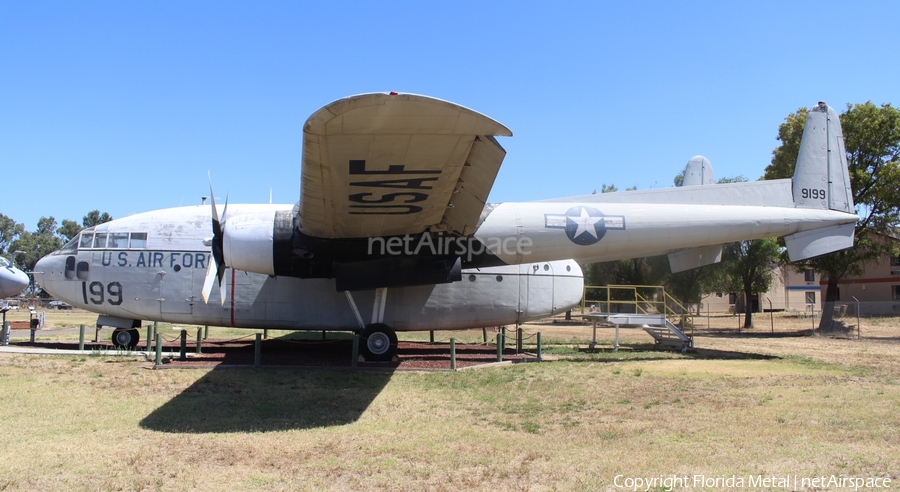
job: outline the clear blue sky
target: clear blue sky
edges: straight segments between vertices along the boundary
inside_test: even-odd
[[[487,114],[512,129],[515,137],[499,139],[508,152],[490,201],[522,201],[589,193],[604,183],[644,188],[667,187],[691,156],[702,153],[712,161],[717,177],[741,175],[756,180],[770,161],[778,126],[790,112],[823,99],[842,112],[847,103],[899,103],[900,1],[737,2],[298,2],[0,1],[0,210],[33,231],[41,215],[78,221],[93,208],[118,217],[149,210],[196,203],[208,193],[207,172],[211,170],[217,197],[234,202],[267,202],[271,188],[276,203],[294,203],[299,197],[302,124],[311,113],[332,100],[362,92],[393,91],[418,93],[446,99]]]

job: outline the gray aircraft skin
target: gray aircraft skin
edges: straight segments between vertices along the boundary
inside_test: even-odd
[[[3,299],[16,296],[26,289],[29,284],[29,278],[26,273],[16,268],[8,261],[4,258],[0,257],[0,299]]]
[[[505,153],[492,135],[511,136],[509,130],[485,116],[451,103],[426,97],[391,93],[354,96],[333,102],[312,115],[305,126],[300,202],[295,205],[241,205],[181,207],[138,214],[89,228],[60,250],[40,259],[35,269],[36,281],[57,298],[100,314],[97,324],[119,328],[113,340],[123,345],[136,345],[140,320],[256,328],[354,330],[379,343],[368,347],[368,357],[392,356],[397,331],[462,329],[518,323],[563,312],[581,302],[584,281],[578,264],[668,254],[673,272],[719,262],[723,243],[784,236],[792,262],[852,247],[856,220],[839,120],[834,110],[821,102],[810,111],[793,179],[716,185],[707,159],[697,156],[688,163],[683,187],[592,195],[524,203],[484,204]]]

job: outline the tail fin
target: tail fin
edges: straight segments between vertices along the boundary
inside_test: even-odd
[[[855,213],[841,126],[837,113],[823,102],[819,102],[817,106],[809,110],[801,142],[793,179],[793,197],[796,208],[805,208],[828,209],[851,213]]]
[[[714,184],[713,169],[709,160],[703,156],[699,155],[691,158],[687,164],[684,173],[684,178],[682,186],[704,185],[706,184]]]
[[[832,210],[855,214],[841,126],[837,113],[822,101],[808,112],[792,183],[794,205],[798,208]],[[855,223],[840,225],[800,232],[784,237],[791,261],[799,261],[854,247]]]

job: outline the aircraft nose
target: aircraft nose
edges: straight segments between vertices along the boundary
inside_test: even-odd
[[[29,285],[29,277],[25,273],[18,269],[11,267],[0,268],[0,298],[12,297],[21,293]]]

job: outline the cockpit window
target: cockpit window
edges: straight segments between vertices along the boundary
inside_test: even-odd
[[[109,233],[107,243],[107,248],[124,248],[128,247],[128,233],[114,232],[113,233]]]
[[[94,239],[93,248],[97,249],[106,247],[106,243],[107,235],[106,233],[96,233]]]
[[[82,233],[80,242],[79,243],[79,249],[84,249],[91,248],[93,243],[93,233]]]
[[[63,252],[71,252],[76,250],[79,243],[79,237],[77,236],[71,240],[63,246],[60,251]]]
[[[136,249],[141,248],[147,248],[147,233],[131,233],[130,238],[130,248]]]

